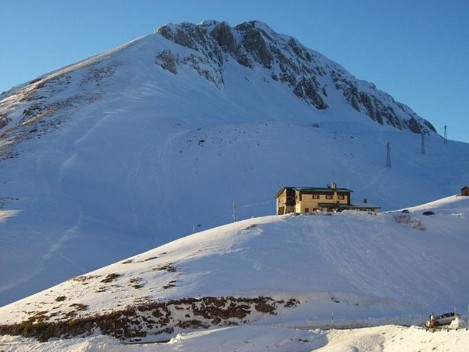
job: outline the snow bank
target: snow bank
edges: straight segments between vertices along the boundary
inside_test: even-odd
[[[370,351],[431,352],[436,351],[465,352],[469,343],[469,330],[458,330],[430,332],[416,327],[404,327],[391,325],[371,328],[348,330],[312,331],[271,327],[249,326],[232,327],[192,333],[180,334],[169,342],[159,343],[125,344],[109,337],[99,336],[52,341],[44,343],[38,343],[31,339],[5,336],[0,337],[0,348],[6,352],[14,351],[19,352],[33,351],[41,352],[84,351],[91,352],[106,351],[110,350],[118,352],[146,352],[158,350],[164,352],[202,352],[223,350],[227,351],[254,352],[268,351],[289,352],[306,352],[313,351],[324,352],[347,351]]]

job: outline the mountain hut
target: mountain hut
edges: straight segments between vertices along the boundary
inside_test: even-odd
[[[345,210],[352,210],[378,212],[380,208],[365,202],[361,204],[351,204],[351,194],[353,191],[347,188],[338,188],[335,182],[325,187],[283,187],[275,194],[276,202],[276,214],[281,215],[291,213],[295,213],[304,214],[316,212],[339,212]]]

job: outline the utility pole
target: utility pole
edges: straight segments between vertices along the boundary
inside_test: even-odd
[[[390,148],[390,144],[388,141],[387,146],[387,151],[386,166],[387,168],[391,168],[391,161]]]
[[[237,212],[236,204],[237,203],[233,202],[232,209],[232,214],[233,222],[236,222],[236,210]]]
[[[421,154],[425,154],[425,143],[424,134],[422,130],[421,137]]]
[[[447,144],[447,127],[445,124],[444,129],[444,144]]]

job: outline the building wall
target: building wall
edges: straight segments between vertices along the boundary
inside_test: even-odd
[[[277,215],[281,215],[289,213],[295,212],[295,207],[293,206],[287,205],[287,191],[285,188],[282,193],[277,197],[276,211]]]
[[[327,211],[327,208],[322,208],[318,205],[321,203],[329,203],[345,205],[349,204],[349,194],[344,194],[338,195],[336,191],[332,194],[301,194],[297,191],[296,197],[296,201],[295,212],[300,213],[308,213],[320,210],[323,211]],[[333,196],[329,199],[328,196]]]
[[[289,213],[311,213],[317,211],[330,211],[331,209],[327,207],[321,207],[319,204],[323,203],[343,205],[350,205],[350,193],[326,192],[323,193],[319,192],[309,192],[285,188],[277,195],[276,204],[276,211],[277,215],[281,215]]]
[[[285,188],[281,194],[277,196],[276,203],[276,213],[277,215],[281,215],[285,214],[286,193],[286,190]]]

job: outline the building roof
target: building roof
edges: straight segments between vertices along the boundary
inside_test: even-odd
[[[349,209],[379,209],[382,207],[375,205],[374,205],[370,203],[354,203],[356,204],[352,204],[346,207]]]
[[[280,190],[276,193],[275,198],[279,198],[277,197],[286,189],[290,189],[306,193],[335,193],[333,192],[342,193],[347,193],[354,192],[351,190],[346,188],[342,188],[320,187],[293,187],[285,186],[280,188]]]
[[[382,207],[378,206],[377,206],[367,203],[353,204],[349,205],[337,203],[319,203],[317,204],[321,207],[332,208],[337,208],[343,210],[369,209],[379,209]]]

